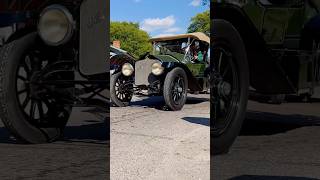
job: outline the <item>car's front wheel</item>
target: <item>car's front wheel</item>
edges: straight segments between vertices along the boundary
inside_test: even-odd
[[[186,101],[187,97],[188,82],[186,73],[185,72],[182,68],[178,67],[170,71],[166,76],[164,83],[163,90],[163,94],[166,104],[169,108],[170,109],[174,111],[177,111],[182,109]]]
[[[110,97],[113,104],[119,107],[123,107],[128,106],[131,101],[134,92],[133,87],[133,78],[124,76],[121,72],[114,73],[116,74],[111,75],[110,86]]]
[[[0,116],[5,125],[17,139],[27,143],[42,143],[54,141],[61,136],[71,113],[72,107],[71,105],[66,105],[57,93],[51,91],[54,89],[58,89],[66,94],[69,88],[59,88],[55,86],[48,86],[42,83],[44,76],[43,74],[53,62],[48,59],[41,54],[40,47],[37,40],[37,33],[31,33],[2,47],[0,54],[0,112]],[[68,78],[68,80],[72,80],[73,76],[63,77],[61,75],[50,77],[55,80]]]

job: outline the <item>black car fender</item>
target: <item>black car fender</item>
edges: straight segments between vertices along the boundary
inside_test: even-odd
[[[110,70],[114,71],[113,74],[121,71],[122,66],[126,63],[130,63],[134,68],[135,64],[135,59],[129,55],[125,54],[119,54],[117,55],[116,55],[110,58]]]
[[[179,67],[183,69],[186,72],[188,80],[188,88],[192,91],[202,91],[202,89],[199,83],[198,84],[198,80],[194,77],[192,73],[186,65],[182,63],[178,62],[163,62],[162,65],[165,69],[165,73],[167,74],[169,72],[173,69],[177,67]]]
[[[6,44],[18,39],[19,39],[27,35],[28,34],[33,33],[31,32],[36,32],[37,28],[36,30],[36,27],[34,27],[30,26],[32,27],[27,27],[20,29],[16,31],[11,34],[6,42],[5,42]]]

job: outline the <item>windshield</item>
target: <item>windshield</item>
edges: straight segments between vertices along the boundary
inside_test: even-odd
[[[158,55],[163,55],[180,56],[185,54],[185,49],[187,45],[188,41],[188,39],[181,39],[177,40],[167,41],[158,42],[154,42],[154,45],[153,54]]]
[[[192,39],[188,40],[187,38],[185,39],[181,39],[168,41],[154,42],[153,45],[154,49],[153,50],[153,54],[156,55],[168,55],[186,63],[191,62],[203,62],[207,59],[208,53],[209,44],[196,40]]]

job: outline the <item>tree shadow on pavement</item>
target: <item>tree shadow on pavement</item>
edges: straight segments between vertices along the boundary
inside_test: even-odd
[[[97,123],[93,123],[84,125],[74,126],[67,126],[65,130],[64,137],[60,140],[57,141],[78,142],[89,143],[98,144],[102,144],[106,143],[107,140],[110,140],[110,133],[108,133],[109,125],[109,123],[105,122],[101,122]],[[0,130],[0,143],[7,144],[24,144],[14,139],[5,127],[1,127]],[[90,120],[90,122],[96,121],[94,120]]]
[[[182,119],[191,123],[198,124],[206,126],[210,126],[210,120],[209,118],[193,117],[183,117]]]
[[[5,127],[1,127],[0,130],[0,143],[13,144],[17,142],[11,137],[11,136],[9,132]]]
[[[143,97],[143,99],[138,101],[131,102],[130,105],[131,106],[140,106],[148,108],[153,108],[155,109],[167,111],[168,109],[165,104],[165,101],[163,97],[161,96],[153,96],[151,97]],[[203,103],[203,102],[210,101],[210,99],[208,98],[204,98],[188,97],[186,103],[191,105]]]
[[[280,133],[284,133],[288,131],[303,127],[310,126],[320,126],[320,117],[314,116],[296,114],[288,115],[278,114],[266,112],[248,111],[247,116],[243,124],[242,129],[239,136],[251,136],[268,135],[272,135]]]
[[[108,120],[110,114],[108,110],[106,113],[106,110],[97,108],[89,108],[91,109],[84,110],[81,112],[90,113],[96,116],[97,118],[85,120],[84,122],[89,123],[76,126],[67,126],[64,133],[63,141],[72,142],[80,142],[87,143],[102,144],[106,143],[107,140],[110,140],[110,124]]]
[[[100,111],[96,109],[89,109],[91,110],[81,111],[84,112],[95,113],[95,114],[98,118],[89,119],[82,121],[82,124],[78,125],[67,125],[64,132],[64,136],[59,140],[57,142],[61,141],[68,142],[77,142],[97,144],[103,144],[107,143],[108,140],[110,140],[110,124],[108,120],[109,118],[108,119],[109,114],[105,112]],[[0,143],[13,144],[24,144],[14,139],[8,130],[4,127],[0,127]]]
[[[97,123],[83,125],[77,126],[70,126],[66,127],[64,135],[63,140],[67,141],[86,142],[90,142],[95,141],[93,142],[100,141],[105,141],[110,140],[110,133],[108,133],[109,125],[109,123],[105,122],[101,122]]]
[[[314,178],[299,177],[285,176],[267,176],[251,175],[243,175],[241,176],[236,177],[228,179],[231,180],[289,180],[287,179],[294,180],[318,180]]]

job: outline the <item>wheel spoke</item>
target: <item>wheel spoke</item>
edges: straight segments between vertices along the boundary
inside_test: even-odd
[[[213,112],[213,123],[214,133],[217,134],[223,133],[225,129],[229,124],[232,117],[232,113],[234,113],[238,103],[238,81],[237,77],[236,66],[234,63],[234,59],[232,58],[232,54],[228,51],[221,47],[217,47],[214,52],[216,58],[214,62],[214,77],[216,81],[214,81],[215,84],[213,88],[213,100],[212,104]]]
[[[221,65],[223,56],[223,52],[220,52],[218,63],[218,69],[217,70],[219,74],[221,70]]]
[[[23,103],[22,104],[22,108],[25,109],[30,101],[30,99],[29,95],[27,95]]]
[[[23,81],[27,81],[27,78],[20,75],[19,74],[17,78],[23,80]]]
[[[31,61],[30,56],[26,56],[26,57],[23,62],[23,66],[28,74],[30,74],[32,70],[32,65]]]
[[[34,119],[36,107],[36,104],[34,100],[31,100],[31,104],[29,117],[32,122]]]
[[[28,91],[28,89],[26,88],[22,89],[24,90],[20,90],[16,93],[19,95],[24,94],[22,93],[27,93]]]
[[[37,104],[40,118],[41,120],[44,116],[44,113],[43,106],[42,102],[40,100],[36,102],[38,103]]]
[[[227,66],[222,74],[222,79],[223,77],[224,79],[227,74],[230,68],[230,66]]]

